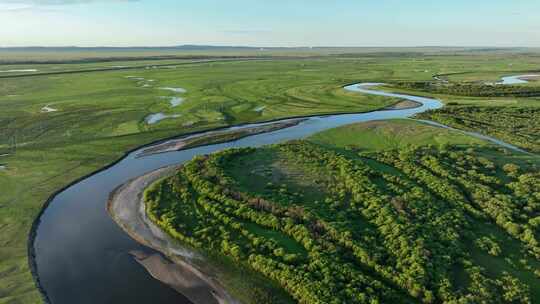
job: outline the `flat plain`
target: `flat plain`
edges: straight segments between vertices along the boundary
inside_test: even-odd
[[[433,76],[450,74],[448,81],[462,84],[494,81],[503,76],[538,72],[540,57],[535,53],[522,52],[510,55],[502,52],[403,52],[370,53],[366,52],[333,54],[308,52],[288,54],[277,53],[264,55],[236,52],[226,59],[213,54],[204,54],[206,62],[191,58],[152,58],[145,60],[114,59],[115,54],[107,54],[108,62],[98,61],[79,62],[86,54],[73,54],[74,62],[62,63],[56,58],[33,63],[36,59],[14,58],[0,67],[2,71],[20,71],[0,74],[0,210],[0,303],[33,303],[41,301],[28,266],[28,236],[34,220],[49,197],[64,186],[113,162],[135,147],[169,137],[231,125],[297,116],[373,111],[398,102],[390,98],[359,95],[342,89],[343,85],[359,82],[385,82],[388,90],[437,97],[448,105],[445,109],[421,116],[454,126],[495,136],[533,152],[538,150],[538,112],[540,96],[525,97],[512,95],[481,97],[460,95],[451,90],[420,90],[396,84],[402,83],[435,82]],[[493,131],[492,122],[501,111],[511,120],[517,111],[522,118],[514,120],[520,127]],[[320,141],[337,146],[357,143],[328,134],[319,136]],[[453,144],[452,136],[439,134],[428,142]],[[149,125],[147,118],[153,114],[163,114],[166,118]],[[531,82],[522,86],[534,91],[540,87],[540,82]],[[495,154],[498,159],[512,158],[505,154],[486,150],[485,155]],[[408,145],[396,139],[392,147],[399,150]],[[376,140],[364,149],[380,150]],[[179,105],[171,106],[171,98],[183,98]],[[479,122],[473,125],[464,123],[473,119]],[[366,132],[361,135],[370,138],[374,133]]]

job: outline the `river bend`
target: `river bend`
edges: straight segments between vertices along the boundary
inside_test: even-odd
[[[206,154],[233,147],[255,147],[304,138],[320,131],[352,123],[397,118],[406,118],[418,113],[442,107],[442,103],[431,98],[389,93],[368,88],[379,84],[364,83],[346,86],[346,90],[367,94],[385,96],[419,102],[421,106],[410,109],[383,110],[365,113],[318,116],[312,117],[295,126],[263,134],[255,135],[231,142],[199,147],[181,151],[138,157],[140,150],[130,153],[116,164],[69,187],[55,196],[43,213],[39,220],[33,245],[35,255],[34,264],[41,287],[53,304],[118,303],[143,304],[141,303],[166,304],[190,303],[187,299],[162,283],[152,278],[127,252],[140,249],[150,250],[137,243],[121,230],[110,217],[105,208],[109,194],[118,186],[135,177],[168,165],[183,163],[198,155]],[[235,129],[259,125],[253,124],[229,129]]]

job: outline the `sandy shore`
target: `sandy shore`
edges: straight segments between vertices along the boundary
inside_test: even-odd
[[[121,228],[138,242],[165,254],[171,261],[159,254],[140,251],[129,252],[154,278],[168,285],[185,296],[195,304],[214,304],[239,303],[230,296],[225,289],[210,273],[206,273],[195,265],[204,263],[204,259],[180,244],[164,232],[147,218],[145,211],[145,205],[142,200],[144,190],[154,182],[162,178],[171,176],[180,166],[170,166],[153,171],[130,181],[115,190],[110,196],[107,208],[112,217]]]
[[[182,150],[210,144],[214,144],[238,140],[245,137],[279,130],[295,126],[307,119],[304,118],[300,118],[296,119],[292,119],[260,125],[248,127],[242,127],[230,130],[223,130],[206,132],[182,138],[175,139],[153,146],[142,151],[137,157],[141,157],[156,154]]]
[[[403,100],[391,106],[385,108],[382,110],[396,110],[411,109],[416,108],[422,106],[422,104],[418,102],[407,100]]]
[[[540,74],[538,75],[534,74],[536,75],[525,75],[517,78],[524,81],[532,82],[530,81],[539,81],[540,79]]]

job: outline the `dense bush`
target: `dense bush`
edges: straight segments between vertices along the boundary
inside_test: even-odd
[[[524,86],[498,85],[467,83],[452,83],[430,82],[398,82],[391,85],[401,88],[442,94],[465,96],[480,97],[535,97],[540,96],[540,88]]]
[[[539,257],[540,174],[537,169],[507,165],[503,168],[470,150],[450,146],[440,150],[430,147],[356,155],[353,150],[343,154],[303,141],[295,142],[259,149],[242,149],[228,150],[205,157],[199,157],[188,163],[173,177],[152,186],[145,194],[150,217],[173,236],[203,250],[224,255],[237,262],[239,266],[261,274],[282,288],[300,303],[408,303],[413,302],[436,303],[531,303],[530,283],[501,269],[486,269],[483,263],[484,256],[499,260],[501,265],[520,265],[517,256],[537,264]],[[320,177],[313,184],[322,192],[320,200],[308,200],[299,186],[292,183],[278,185],[269,172],[248,166],[246,159],[261,159],[261,150],[285,161],[290,169],[303,175],[303,183],[316,176]],[[247,190],[237,181],[239,174],[262,181],[265,191]],[[500,246],[501,241],[523,250],[510,253]],[[534,277],[534,267],[529,266],[518,271]],[[235,165],[243,168],[239,173],[229,169]],[[386,170],[374,170],[375,165]]]
[[[492,136],[524,149],[535,152],[540,152],[540,108],[514,107],[491,107],[464,106],[460,107],[447,107],[437,110],[424,112],[418,115],[419,118],[431,120],[459,129],[473,131]]]

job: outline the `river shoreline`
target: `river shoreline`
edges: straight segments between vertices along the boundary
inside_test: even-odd
[[[111,191],[116,192],[120,189],[116,186],[136,179],[145,173],[160,168],[170,167],[175,168],[183,161],[187,161],[194,156],[211,153],[217,149],[226,149],[227,145],[216,144],[204,145],[200,147],[178,152],[165,153],[160,155],[152,155],[146,158],[137,158],[136,155],[147,149],[174,139],[182,139],[194,134],[207,134],[213,131],[234,131],[243,126],[248,127],[277,122],[284,122],[296,118],[306,119],[311,117],[307,122],[280,131],[270,132],[268,136],[261,134],[247,137],[241,140],[233,139],[235,145],[242,146],[264,143],[269,144],[301,137],[314,132],[354,122],[396,118],[405,118],[426,110],[439,108],[444,105],[438,100],[419,96],[389,93],[366,89],[370,87],[383,84],[351,84],[343,88],[365,94],[380,95],[396,98],[394,105],[401,103],[404,99],[418,102],[423,106],[416,110],[395,110],[385,107],[370,111],[311,115],[276,119],[255,123],[246,123],[234,126],[223,126],[209,130],[199,131],[163,139],[137,147],[124,154],[121,158],[103,168],[83,177],[54,193],[47,201],[41,211],[39,216],[33,224],[29,241],[29,262],[36,282],[45,299],[48,299],[47,291],[42,287],[41,282],[42,277],[38,275],[38,261],[35,244],[37,236],[37,231],[46,209],[61,194],[69,189],[79,192],[81,187],[85,188],[90,197],[82,197],[73,203],[79,204],[88,200],[87,204],[96,205],[101,212],[98,216],[102,218],[106,217],[110,222],[110,216],[103,206],[107,204],[107,196]],[[155,277],[163,274],[162,269],[156,272],[156,265],[163,266],[176,267],[165,260],[161,260],[159,255],[146,256],[144,252],[133,252],[133,247],[124,248],[124,253],[130,252],[142,266],[154,266],[148,272]],[[92,184],[96,181],[91,181],[97,174],[104,174],[99,178],[109,177],[110,189],[103,183]],[[56,285],[64,288],[73,282],[55,277]],[[125,237],[124,231],[117,232],[117,227],[114,222],[115,230],[106,230],[110,234],[120,234]],[[100,272],[94,275],[95,279],[108,278]],[[101,194],[92,194],[95,189],[102,191],[104,198],[100,200]],[[103,248],[103,252],[117,245],[112,243]],[[49,240],[58,236],[59,230],[54,234],[49,233]],[[102,234],[97,240],[112,238],[108,235]],[[78,254],[73,256],[74,261],[79,261],[82,257]],[[133,243],[144,243],[134,238],[130,238]],[[138,166],[145,167],[144,171],[137,171]],[[108,266],[117,269],[117,264],[113,263]],[[125,175],[118,174],[129,168]],[[164,234],[158,228],[156,234]],[[184,159],[179,155],[190,155]],[[119,175],[110,176],[113,171]],[[292,136],[283,135],[292,132]],[[80,215],[88,218],[89,214]],[[95,259],[95,255],[91,255],[91,259]],[[96,188],[88,187],[93,184]],[[79,183],[87,179],[86,183]],[[72,212],[68,216],[75,216]],[[98,242],[97,246],[104,246]],[[75,239],[80,239],[79,234]],[[87,272],[94,269],[86,269]]]
[[[181,244],[165,233],[146,216],[143,194],[146,189],[155,182],[172,175],[182,166],[174,165],[156,170],[131,180],[117,188],[110,196],[107,206],[107,210],[115,222],[131,237],[142,244],[166,255],[172,262],[157,254],[149,254],[139,251],[129,252],[154,278],[168,285],[185,296],[195,304],[213,304],[238,303],[213,276],[199,266],[205,260],[195,252]]]
[[[37,232],[43,219],[45,213],[53,201],[61,194],[84,181],[113,168],[130,157],[130,155],[146,148],[161,144],[174,139],[183,138],[193,135],[207,133],[213,131],[220,131],[256,124],[260,124],[276,122],[281,122],[293,119],[324,118],[333,116],[350,115],[362,115],[389,110],[388,106],[368,111],[347,111],[331,113],[316,113],[309,115],[303,115],[281,118],[272,119],[258,122],[248,122],[232,126],[222,126],[211,129],[189,132],[184,134],[171,136],[166,138],[147,143],[129,150],[124,155],[113,162],[103,167],[73,181],[64,187],[54,192],[46,201],[32,225],[29,235],[28,242],[28,257],[29,267],[35,281],[35,283],[45,303],[51,303],[48,292],[43,286],[42,279],[39,273],[35,243],[38,237]],[[341,86],[345,89],[362,84],[356,83]],[[400,103],[403,97],[399,96],[397,101],[392,105]],[[406,95],[413,98],[416,96]],[[423,98],[418,95],[417,98]]]
[[[248,122],[239,124],[232,126],[222,126],[209,129],[190,132],[183,134],[170,136],[137,146],[125,152],[120,158],[97,170],[93,171],[70,182],[66,185],[51,194],[42,207],[31,226],[27,242],[28,258],[29,268],[35,283],[36,287],[39,291],[44,303],[49,304],[51,302],[46,290],[41,282],[40,276],[38,274],[38,268],[36,260],[36,249],[34,245],[37,236],[37,232],[41,222],[44,213],[57,196],[75,185],[89,178],[107,170],[118,164],[129,156],[130,154],[143,149],[164,143],[168,141],[178,139],[184,137],[215,131],[220,131],[235,127],[240,127],[252,124],[271,123],[294,119],[304,119],[316,117],[323,117],[335,115],[352,114],[361,114],[374,112],[383,110],[386,108],[381,108],[367,111],[346,111],[331,113],[321,113],[317,114],[293,116],[260,121],[261,122]],[[352,85],[353,84],[345,84],[342,88]]]
[[[146,216],[143,195],[145,190],[158,180],[172,176],[182,165],[173,165],[152,171],[129,181],[114,190],[110,195],[107,205],[107,210],[113,220],[134,240],[167,256],[172,262],[168,261],[158,254],[149,254],[140,251],[130,252],[134,259],[145,268],[152,277],[166,284],[184,295],[195,304],[209,304],[213,302],[209,296],[214,295],[216,303],[239,303],[230,296],[222,285],[213,278],[211,274],[206,273],[194,263],[197,252],[181,245],[154,223]],[[270,123],[266,125],[236,130],[230,130],[205,133],[165,142],[142,151],[137,157],[188,149],[202,137],[208,135],[209,144],[223,142],[218,136],[216,141],[212,136],[231,134],[234,138],[225,141],[237,140],[247,136],[269,132],[295,126],[306,119],[292,119],[279,122]],[[382,110],[390,110],[409,109],[419,107],[421,103],[406,100],[402,100],[391,106]],[[193,293],[188,286],[198,286],[199,293]],[[202,288],[213,292],[207,293],[200,294]],[[177,255],[176,252],[183,252]]]
[[[402,100],[395,104],[387,107],[383,109],[388,111],[391,110],[401,110],[412,109],[417,108],[422,106],[422,104],[418,102],[407,100]]]
[[[139,251],[129,253],[154,278],[166,284],[185,296],[195,304],[208,304],[215,303],[219,304],[232,303],[241,303],[231,297],[223,285],[210,275],[194,262],[202,257],[197,257],[197,252],[182,245],[156,225],[146,216],[145,205],[143,198],[144,191],[158,180],[171,176],[182,165],[173,165],[155,170],[133,179],[115,189],[110,195],[106,208],[112,219],[134,240],[165,255],[169,260],[158,254],[149,254]],[[265,125],[234,130],[225,130],[211,131],[166,141],[143,150],[137,157],[182,150],[198,146],[195,141],[207,135],[211,136],[209,144],[232,141],[248,136],[270,132],[295,126],[305,121],[306,117],[285,119],[271,122]],[[385,111],[411,109],[421,107],[422,103],[410,100],[402,99],[389,106],[380,109],[375,111]],[[234,138],[227,140],[212,140],[212,135],[222,135],[231,133]],[[199,285],[198,292],[193,292],[189,286]]]
[[[305,121],[307,118],[298,118],[296,119],[287,119],[270,123],[263,125],[249,127],[239,127],[235,130],[229,130],[211,131],[207,132],[170,140],[143,150],[137,157],[143,157],[156,154],[183,150],[196,147],[213,144],[223,143],[241,139],[245,137],[279,130],[295,126]]]

